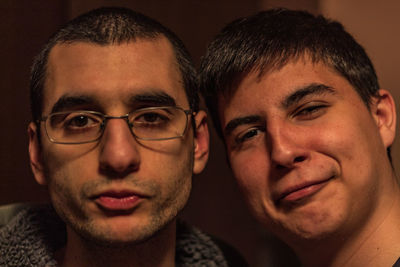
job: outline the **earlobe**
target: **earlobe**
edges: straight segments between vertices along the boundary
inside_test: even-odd
[[[396,110],[393,98],[391,94],[386,90],[380,89],[378,92],[379,96],[373,98],[373,104],[372,102],[371,112],[372,112],[380,133],[383,142],[386,148],[387,148],[393,144],[396,132]]]
[[[47,183],[45,177],[43,168],[43,164],[41,148],[39,141],[39,137],[38,135],[39,133],[37,127],[35,123],[31,122],[28,127],[29,147],[29,151],[30,163],[32,171],[37,182],[42,185],[46,185]]]
[[[204,111],[200,110],[194,117],[196,125],[196,134],[194,142],[194,159],[193,174],[199,174],[204,168],[208,160],[209,154],[209,134],[207,122],[207,116]]]

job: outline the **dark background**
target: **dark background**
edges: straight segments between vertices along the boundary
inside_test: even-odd
[[[378,1],[368,0],[251,0],[244,1],[236,0],[118,0],[0,0],[0,88],[1,92],[0,103],[1,128],[0,137],[0,205],[16,202],[47,201],[46,191],[35,183],[29,168],[26,129],[30,119],[28,86],[30,65],[33,57],[52,33],[61,25],[70,19],[88,10],[102,6],[125,6],[141,12],[156,19],[174,31],[185,42],[197,65],[207,43],[227,23],[238,17],[245,16],[270,7],[284,7],[307,10],[313,13],[321,13],[341,21],[346,27],[366,48],[375,64],[382,86],[390,90],[398,103],[399,95],[398,66],[400,62],[400,39],[399,20],[400,3],[395,0]],[[287,266],[294,262],[294,257],[285,246],[256,224],[246,209],[226,163],[223,146],[210,125],[212,132],[210,163],[202,174],[194,177],[194,186],[191,198],[181,217],[208,232],[221,238],[239,249],[252,266]],[[393,153],[395,167],[400,164],[400,151],[396,142]]]

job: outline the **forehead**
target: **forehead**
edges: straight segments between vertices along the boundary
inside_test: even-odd
[[[187,107],[188,103],[172,46],[166,38],[161,37],[154,39],[138,39],[128,43],[104,45],[82,42],[77,42],[70,44],[58,44],[51,51],[49,55],[44,95],[43,113],[48,113],[56,101],[62,96],[84,96],[93,98],[105,105],[110,105],[122,102],[136,94],[161,93],[170,95],[178,105]]]
[[[251,72],[243,78],[231,95],[219,95],[219,113],[222,120],[222,128],[224,125],[224,121],[229,120],[230,118],[243,113],[260,112],[260,109],[267,110],[283,110],[285,107],[284,102],[294,93],[311,85],[323,85],[333,89],[338,98],[346,99],[355,102],[360,103],[361,99],[355,90],[347,80],[332,68],[321,62],[315,63],[305,57],[297,60],[289,62],[279,69],[273,69],[261,74],[257,71]]]

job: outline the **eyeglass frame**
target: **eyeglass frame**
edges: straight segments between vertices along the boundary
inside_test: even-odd
[[[189,115],[195,116],[197,113],[191,109],[186,110],[178,106],[157,106],[153,107],[140,108],[120,116],[112,116],[104,114],[100,112],[88,110],[65,111],[50,113],[49,115],[42,117],[35,121],[39,126],[41,122],[45,122],[44,127],[47,136],[50,142],[57,144],[73,145],[82,144],[92,143],[97,141],[101,139],[104,133],[106,126],[108,120],[113,119],[124,119],[128,125],[128,127],[132,135],[135,139],[149,141],[161,141],[175,139],[183,137],[186,133],[188,128]],[[177,136],[165,138],[159,138],[155,139],[151,138],[143,138],[136,136],[133,130],[133,124],[129,122],[129,115],[130,115],[139,111],[148,110],[165,109],[167,108],[172,108],[183,111],[186,117],[186,124],[184,130],[182,134]],[[46,124],[46,120],[50,117],[59,114],[64,114],[69,112],[82,112],[91,114],[98,115],[103,118],[100,127],[101,133],[96,139],[88,141],[80,142],[60,142],[55,140],[49,136]],[[192,119],[192,125],[194,122]]]

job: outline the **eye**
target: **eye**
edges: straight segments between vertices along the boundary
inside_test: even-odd
[[[68,121],[68,125],[78,127],[82,127],[86,126],[89,122],[89,118],[85,116],[81,115],[79,116],[77,116]]]
[[[166,110],[150,110],[152,111],[141,112],[134,117],[133,120],[133,124],[134,122],[137,126],[146,127],[152,127],[164,125],[170,122],[173,118],[173,114],[169,112]]]
[[[249,141],[262,133],[262,131],[261,129],[256,127],[252,127],[238,134],[235,138],[235,144],[238,145],[242,144],[248,141]]]
[[[317,118],[325,113],[328,106],[327,104],[310,102],[306,104],[295,110],[294,114],[293,112],[293,117],[295,117],[302,120],[311,120]]]
[[[160,121],[162,121],[167,119],[166,117],[159,114],[155,112],[151,113],[145,113],[141,115],[138,119],[143,122],[150,123],[156,123]]]
[[[92,127],[99,125],[101,123],[101,119],[92,114],[80,113],[71,113],[66,116],[65,117],[63,125],[64,125],[64,128],[72,130],[76,129],[80,129]]]

